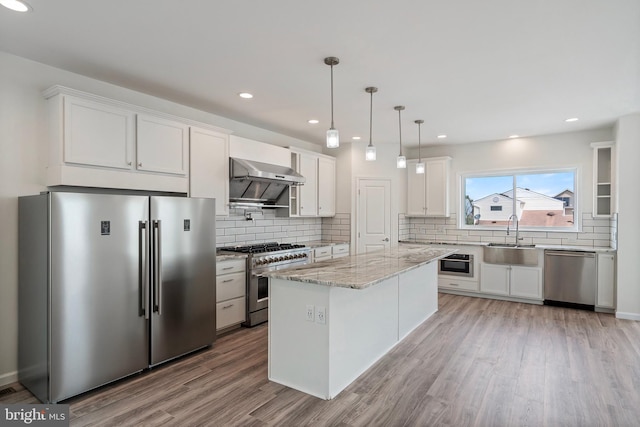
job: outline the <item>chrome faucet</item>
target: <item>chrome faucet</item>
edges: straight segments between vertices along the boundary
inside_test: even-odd
[[[519,237],[519,224],[518,219],[516,214],[512,214],[508,219],[506,233],[508,237],[510,234],[509,224],[513,218],[515,226],[516,227],[515,246],[518,246],[518,242],[523,239]]]

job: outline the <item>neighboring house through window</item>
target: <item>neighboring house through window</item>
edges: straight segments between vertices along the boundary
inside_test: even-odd
[[[576,185],[575,181],[577,174],[575,169],[570,170],[536,171],[525,171],[506,174],[486,175],[463,175],[462,180],[462,198],[467,214],[461,221],[460,228],[480,228],[505,227],[514,214],[517,218],[521,229],[557,231],[578,230],[575,219]]]

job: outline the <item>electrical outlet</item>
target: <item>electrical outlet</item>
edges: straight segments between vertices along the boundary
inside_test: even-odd
[[[318,306],[316,312],[316,323],[323,324],[327,323],[326,322],[326,307],[322,307]]]
[[[306,305],[306,321],[310,321],[313,322],[314,320],[314,311],[315,313],[314,306],[312,305]]]

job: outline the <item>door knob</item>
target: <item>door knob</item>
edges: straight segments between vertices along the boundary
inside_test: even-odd
[[[388,236],[387,238],[383,239],[384,242],[388,242],[389,240]]]

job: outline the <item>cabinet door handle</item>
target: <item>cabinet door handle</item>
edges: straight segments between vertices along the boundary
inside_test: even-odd
[[[223,306],[222,309],[227,309],[233,307],[234,304],[229,304],[231,305]]]
[[[233,279],[226,279],[228,280],[224,280],[223,283],[228,283],[233,281]]]
[[[222,270],[229,270],[235,268],[233,267],[226,267],[222,268]]]
[[[130,162],[129,160],[128,165],[131,166],[132,164],[131,160]]]
[[[456,287],[460,286],[459,284],[455,283],[449,283],[450,286],[454,286]]]
[[[140,163],[142,162],[138,163],[138,167],[142,167],[142,163]]]

